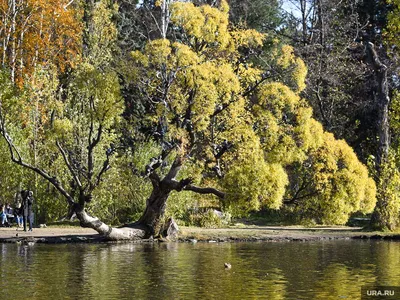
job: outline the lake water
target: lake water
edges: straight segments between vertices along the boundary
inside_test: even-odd
[[[341,241],[255,243],[206,243],[116,244],[44,245],[24,246],[13,244],[1,244],[0,277],[0,299],[179,299],[360,299],[360,290],[362,285],[379,285],[400,286],[400,242],[339,240]],[[232,264],[231,270],[225,270],[224,265],[225,261]]]

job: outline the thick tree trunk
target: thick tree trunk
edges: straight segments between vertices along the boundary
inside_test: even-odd
[[[387,66],[381,62],[373,43],[367,43],[367,50],[368,60],[374,71],[376,86],[374,93],[374,100],[378,110],[377,129],[377,133],[379,140],[376,161],[376,179],[378,186],[378,190],[377,203],[371,218],[371,225],[376,228],[385,228],[392,229],[393,224],[390,224],[389,209],[388,207],[389,203],[386,191],[387,181],[392,179],[390,178],[386,178],[382,170],[388,158],[390,144],[389,107],[390,102],[387,73]]]
[[[154,186],[153,190],[150,196],[147,201],[145,210],[143,214],[140,219],[134,225],[139,225],[144,227],[148,229],[151,234],[155,236],[159,235],[161,227],[161,223],[160,222],[164,214],[166,207],[166,203],[172,189],[164,182],[160,182],[159,186]]]
[[[147,201],[145,211],[139,220],[132,225],[137,226],[141,226],[141,228],[146,228],[154,236],[158,236],[160,233],[162,225],[161,220],[165,212],[167,200],[171,192],[175,191],[179,192],[184,191],[190,191],[202,194],[212,194],[222,199],[226,196],[224,193],[216,189],[207,187],[199,187],[192,185],[192,179],[190,178],[182,179],[178,181],[175,179],[180,171],[182,165],[183,159],[182,155],[177,155],[167,175],[161,180],[158,175],[154,171],[158,163],[156,159],[150,166],[149,164],[146,169],[150,171],[149,178],[152,180],[153,190]]]
[[[390,102],[387,71],[387,66],[382,63],[375,48],[374,44],[369,42],[367,45],[367,50],[368,60],[374,72],[375,82],[376,86],[374,92],[374,101],[378,111],[377,125],[378,147],[376,162],[377,162],[377,171],[380,172],[380,167],[387,160],[390,144],[389,119],[389,106]]]
[[[156,159],[145,168],[149,171],[149,178],[151,181],[153,186],[153,190],[146,203],[146,208],[142,216],[137,222],[132,225],[139,226],[146,228],[153,236],[157,236],[160,234],[161,226],[160,222],[165,212],[167,200],[172,190],[182,191],[183,186],[174,179],[178,174],[181,168],[183,159],[181,155],[177,155],[167,175],[162,180],[155,171],[161,163]],[[187,181],[181,181],[185,183]]]

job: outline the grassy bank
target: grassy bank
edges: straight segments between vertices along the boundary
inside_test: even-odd
[[[317,226],[313,227],[295,226],[245,226],[241,225],[224,228],[213,229],[193,227],[181,227],[180,239],[184,240],[211,241],[270,241],[294,240],[305,241],[310,240],[333,239],[367,238],[390,237],[400,236],[400,231],[394,232],[363,231],[362,227],[328,226]]]

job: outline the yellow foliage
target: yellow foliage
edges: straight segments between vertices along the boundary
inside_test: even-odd
[[[248,30],[243,30],[233,31],[231,34],[236,48],[241,47],[239,46],[252,47],[257,47],[262,45],[265,38],[265,35],[253,29],[246,29]]]
[[[379,195],[379,201],[378,201],[373,215],[375,218],[373,226],[377,229],[382,230],[394,230],[399,225],[400,221],[399,214],[400,216],[400,174],[397,163],[398,163],[397,153],[393,151],[389,151],[389,154],[385,162],[381,164],[379,178],[377,184],[377,192]]]
[[[131,54],[131,58],[132,58],[134,63],[136,64],[140,64],[144,67],[148,67],[149,65],[149,60],[147,56],[143,54],[139,51],[132,51]]]
[[[25,132],[25,139],[33,138],[34,134],[37,141],[45,141],[47,138],[47,130],[51,125],[51,114],[62,114],[64,106],[63,102],[59,98],[57,91],[59,84],[57,70],[56,66],[49,65],[45,66],[37,66],[30,79],[30,83],[25,82],[25,87],[26,95],[20,96],[20,107],[21,111],[19,115]]]
[[[184,67],[191,66],[198,64],[200,62],[200,58],[198,56],[189,46],[179,43],[175,42],[173,45],[175,52],[177,63],[180,67]]]
[[[293,71],[293,75],[292,76],[296,86],[296,90],[298,93],[302,91],[306,88],[306,84],[305,82],[308,70],[303,60],[298,57],[295,59]]]
[[[55,120],[54,121],[53,127],[53,131],[55,134],[57,139],[61,138],[62,139],[68,140],[73,131],[73,126],[70,120],[68,119],[57,119]]]
[[[117,5],[111,6],[107,0],[102,0],[96,2],[92,17],[90,26],[91,28],[90,34],[87,41],[88,45],[86,46],[91,50],[85,55],[87,55],[90,63],[98,67],[110,62],[113,58],[113,51],[115,51],[118,32],[113,19],[114,15],[118,10]]]
[[[231,32],[228,27],[229,23],[229,7],[226,1],[224,0],[220,3],[219,10],[208,5],[196,6],[190,2],[183,3],[179,2],[171,4],[171,20],[174,24],[183,28],[187,34],[193,38],[193,44],[201,45],[205,51],[205,47],[215,48],[219,50],[226,50],[232,52],[241,46],[257,47],[263,44],[264,35],[254,30],[241,30]]]
[[[292,47],[288,45],[283,45],[280,50],[281,50],[281,53],[277,54],[277,61],[278,65],[285,69],[289,68],[292,64],[294,59],[295,59],[293,52],[293,47]]]
[[[226,192],[226,198],[223,204],[235,215],[241,215],[246,214],[252,210],[258,210],[262,207],[268,207],[277,209],[282,205],[282,201],[286,186],[288,182],[287,176],[281,164],[271,164],[265,161],[263,152],[257,135],[244,124],[239,125],[239,126],[232,128],[231,137],[236,137],[235,143],[238,147],[229,159],[230,160],[228,168],[222,184]]]
[[[351,213],[359,211],[366,213],[372,212],[376,202],[376,187],[374,182],[369,176],[367,168],[358,160],[353,150],[342,140],[336,140],[332,134],[328,133],[323,133],[323,145],[311,152],[308,170],[311,179],[309,184],[315,195],[300,203],[298,208],[304,212],[307,217],[307,211],[318,211],[308,216],[315,217],[319,222],[327,224],[342,224],[346,223]]]
[[[241,65],[238,66],[237,74],[241,79],[241,85],[246,88],[247,87],[255,85],[257,81],[259,81],[263,72],[261,69],[251,67],[251,66],[247,65],[245,66],[241,64]]]
[[[387,24],[384,33],[385,41],[388,46],[389,49],[392,49],[397,52],[399,51],[400,43],[398,36],[399,36],[400,32],[400,1],[398,0],[389,0],[387,1],[391,6],[391,11],[389,11],[387,18]]]
[[[201,38],[202,34],[202,27],[206,21],[205,16],[201,13],[200,9],[196,7],[193,3],[181,3],[177,2],[171,5],[171,21],[177,25],[182,26],[187,33],[192,36],[196,37]]]
[[[147,55],[151,60],[152,64],[159,65],[164,64],[162,63],[167,63],[169,57],[172,51],[170,41],[166,39],[159,39],[151,41],[145,45],[145,52]]]
[[[294,55],[292,46],[275,44],[270,56],[270,61],[283,80],[279,81],[266,80],[260,84],[266,71],[241,58],[242,48],[257,48],[263,45],[264,35],[254,30],[232,30],[229,26],[227,1],[222,1],[218,9],[207,5],[197,6],[190,2],[176,2],[171,5],[171,21],[182,31],[183,39],[172,43],[166,39],[150,41],[141,52],[132,52],[132,58],[134,65],[133,78],[155,103],[153,113],[148,119],[153,124],[164,118],[168,126],[167,137],[185,140],[185,145],[192,145],[206,170],[219,166],[225,175],[219,183],[228,194],[223,204],[235,215],[241,215],[265,207],[277,209],[282,206],[284,195],[293,195],[295,191],[287,189],[288,184],[293,182],[294,178],[306,177],[311,181],[309,187],[312,193],[306,197],[299,208],[306,211],[316,209],[320,214],[318,219],[325,222],[342,223],[346,221],[350,213],[359,210],[370,211],[375,201],[375,186],[366,169],[358,160],[351,148],[344,141],[338,141],[330,134],[324,132],[321,124],[312,117],[312,108],[298,95],[305,87],[307,69],[303,61]],[[215,158],[218,145],[228,142],[233,146],[220,158]]]
[[[303,60],[295,56],[293,47],[286,45],[280,46],[276,45],[273,51],[272,50],[271,60],[274,61],[278,69],[277,71],[285,75],[284,78],[285,83],[297,93],[299,93],[304,90],[306,86],[305,81],[307,74],[307,68]]]
[[[390,111],[389,113],[390,127],[394,134],[399,135],[400,133],[400,93],[398,92],[394,92],[394,94],[391,100]]]
[[[219,5],[219,9],[222,10],[220,11],[227,15],[228,14],[230,9],[229,6],[228,2],[225,0],[221,0]]]
[[[305,153],[308,149],[318,143],[318,139],[314,140],[313,134],[317,132],[319,128],[322,133],[322,126],[313,126],[315,122],[311,121],[311,109],[305,106],[305,104],[297,94],[281,83],[275,82],[263,85],[260,89],[257,96],[257,102],[252,109],[257,127],[257,132],[261,139],[263,144],[263,148],[268,154],[268,160],[272,162],[278,162],[286,165],[298,161],[302,161],[306,158]]]
[[[312,118],[312,109],[309,107],[301,107],[296,114],[298,125],[294,130],[294,137],[298,144],[299,148],[306,150],[315,149],[321,146],[323,142],[323,128],[321,123]]]
[[[80,119],[85,118],[94,118],[97,123],[102,124],[103,128],[109,127],[122,114],[124,106],[120,92],[120,88],[117,74],[113,71],[106,72],[98,69],[93,65],[87,62],[85,63],[81,63],[75,72],[74,77],[70,85],[70,97],[71,95],[70,105],[80,107],[85,109],[79,117]]]

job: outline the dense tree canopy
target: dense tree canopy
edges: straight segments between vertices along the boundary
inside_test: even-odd
[[[230,29],[227,24],[228,8],[223,0],[219,9],[206,6],[197,7],[190,3],[176,3],[171,6],[171,20],[178,30],[176,41],[160,39],[149,42],[142,51],[133,52],[134,71],[133,80],[153,109],[148,121],[162,131],[156,133],[164,144],[171,144],[177,139],[184,142],[184,153],[188,161],[195,160],[201,163],[199,182],[212,182],[226,190],[226,197],[221,203],[238,215],[262,207],[278,208],[282,206],[290,172],[294,164],[302,164],[319,150],[333,138],[323,132],[322,126],[312,118],[312,110],[298,94],[305,86],[306,67],[302,61],[294,56],[291,46],[277,44],[268,54],[269,62],[276,73],[285,74],[280,83],[271,79],[257,66],[249,53],[256,53],[261,46],[264,36],[253,30]],[[345,143],[335,143],[338,153],[324,153],[345,171],[336,179],[335,188],[342,189],[342,195],[333,196],[336,191],[327,192],[317,175],[312,182],[314,193],[307,196],[303,191],[286,192],[298,195],[291,198],[291,203],[300,202],[302,206],[307,197],[317,196],[336,208],[335,197],[349,204],[348,208],[337,212],[344,217],[323,217],[324,221],[342,223],[346,221],[349,214],[362,208],[366,211],[371,211],[375,200],[374,184],[354,154]],[[358,192],[354,191],[354,179],[359,178]],[[325,171],[333,176],[337,169]],[[344,159],[340,153],[351,152]],[[315,164],[308,162],[309,168]],[[346,181],[353,182],[346,186]]]
[[[309,69],[308,83],[305,93],[314,109],[316,118],[322,122],[326,128],[343,138],[355,149],[358,155],[364,162],[375,160],[371,167],[378,185],[378,204],[373,217],[374,226],[382,228],[394,228],[396,222],[385,222],[379,215],[378,211],[384,211],[386,206],[398,207],[398,191],[388,191],[388,187],[393,187],[393,180],[397,171],[389,160],[397,160],[392,154],[388,156],[391,141],[395,142],[397,136],[390,133],[389,118],[396,118],[396,113],[388,114],[393,96],[398,88],[398,63],[396,21],[398,14],[398,4],[394,1],[305,1],[291,1],[298,9],[296,14],[291,15],[288,23],[279,32],[289,39],[305,62]],[[390,209],[394,215],[388,219],[398,219],[398,209]],[[382,166],[386,164],[392,167]]]
[[[280,24],[277,3],[272,0],[260,11],[260,1],[231,2],[232,10],[226,1],[122,1],[118,7],[112,0],[78,2],[3,3],[5,13],[17,5],[39,8],[18,11],[19,22],[3,13],[1,38],[10,42],[3,52],[0,100],[1,159],[4,167],[0,167],[1,189],[13,189],[4,194],[8,199],[22,186],[32,182],[43,218],[52,219],[70,213],[75,213],[83,226],[88,226],[112,239],[141,238],[158,233],[169,201],[174,201],[171,206],[188,211],[206,198],[234,216],[244,216],[261,209],[281,209],[298,216],[297,220],[311,220],[318,223],[344,224],[354,212],[370,213],[374,210],[376,199],[375,178],[380,192],[387,191],[388,181],[379,181],[383,174],[395,178],[396,157],[391,164],[384,154],[389,151],[382,138],[388,132],[382,122],[388,122],[379,103],[378,88],[382,82],[374,53],[385,63],[388,59],[377,45],[367,46],[379,40],[365,40],[372,33],[366,32],[361,39],[352,39],[362,15],[355,3],[316,1],[304,17],[301,35],[289,22]],[[385,33],[395,58],[398,3],[394,1]],[[336,137],[347,138],[353,146],[358,138],[363,144],[356,153],[366,162],[370,154],[377,155],[374,180],[349,145]],[[377,111],[379,124],[363,127],[358,114],[366,111],[368,116]],[[129,223],[134,218],[139,220],[122,228],[109,227],[91,214],[113,223]],[[395,130],[398,104],[393,100],[390,124]],[[359,103],[358,98],[370,94],[374,95],[374,103]],[[40,24],[24,31],[23,19]],[[14,22],[15,28],[7,34],[5,22]],[[399,217],[396,196],[392,217]],[[356,89],[366,82],[373,83],[370,88]],[[59,14],[59,18],[50,22],[50,14]],[[10,157],[19,168],[10,169]],[[242,16],[239,7],[247,7],[247,14]],[[360,47],[367,52],[364,58],[358,54]],[[341,25],[350,12],[351,18]],[[388,94],[392,97],[393,83]]]
[[[63,71],[72,64],[75,56],[81,52],[81,41],[82,27],[80,19],[82,10],[79,6],[75,5],[68,1],[59,1],[13,0],[0,2],[1,17],[0,21],[1,41],[0,51],[2,56],[2,66],[10,69],[10,74],[12,81],[16,81],[21,84],[25,77],[33,73],[36,66],[46,63],[51,63],[58,67],[60,71]]]

